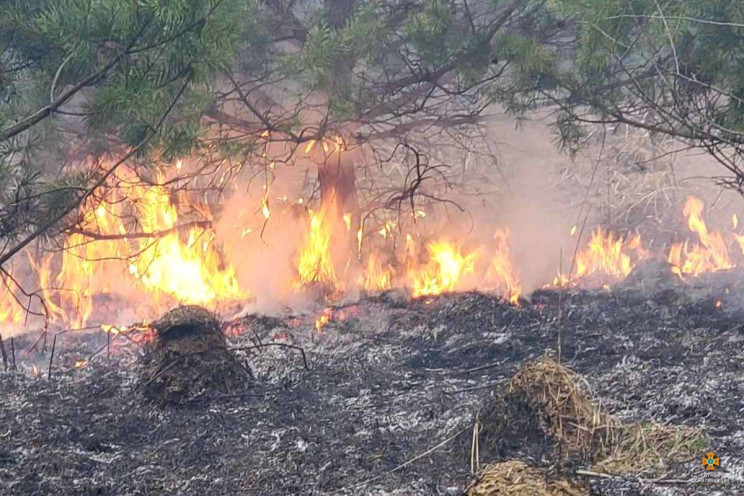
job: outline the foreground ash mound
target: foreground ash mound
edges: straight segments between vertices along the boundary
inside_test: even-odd
[[[201,333],[188,325],[160,325],[152,352],[130,342],[112,350],[111,359],[95,358],[83,369],[56,370],[51,380],[18,372],[0,373],[0,494],[99,495],[181,494],[186,495],[482,495],[505,494],[623,496],[634,494],[669,496],[744,494],[744,347],[744,314],[735,303],[740,293],[723,277],[705,288],[625,289],[568,292],[538,291],[519,308],[493,297],[471,292],[409,301],[386,294],[341,307],[275,317],[252,315],[220,323],[198,311]],[[57,340],[58,363],[75,363],[76,355],[91,356],[107,339],[93,334],[73,342],[66,336]],[[700,459],[711,451],[719,460],[717,485],[699,486],[692,481],[708,476]],[[562,335],[561,360],[550,357]],[[139,392],[151,388],[155,401],[145,401]],[[166,366],[180,359],[190,367]]]
[[[251,378],[250,370],[242,364],[227,348],[227,344],[221,329],[221,325],[215,314],[199,306],[182,306],[169,311],[151,325],[157,332],[157,340],[144,357],[145,371],[141,388],[147,397],[161,403],[179,403],[186,400],[207,399],[212,396],[235,394],[244,389]]]

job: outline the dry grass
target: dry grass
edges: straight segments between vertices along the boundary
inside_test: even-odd
[[[586,488],[563,478],[548,479],[545,471],[536,467],[532,467],[521,461],[515,460],[507,461],[486,466],[478,480],[465,490],[466,496],[551,496],[589,496]]]
[[[616,133],[609,132],[604,136],[605,146],[600,146],[602,133],[598,131],[597,142],[586,154],[589,159],[572,165],[571,172],[565,179],[572,187],[566,188],[569,195],[577,188],[582,191],[581,198],[588,192],[588,206],[594,220],[622,232],[647,227],[657,230],[662,226],[661,220],[679,215],[678,200],[686,196],[679,185],[675,169],[678,167],[676,155],[667,153],[682,147],[670,140],[652,142],[647,132],[628,129],[622,126]],[[597,165],[600,170],[589,191],[585,191]],[[602,153],[598,165],[596,159],[601,149]]]
[[[547,355],[535,361],[525,364],[512,379],[509,384],[507,396],[523,398],[535,413],[544,432],[558,443],[562,456],[577,455],[583,459],[589,455],[608,453],[619,437],[619,422],[591,400],[586,386],[582,385],[579,377],[567,368]]]
[[[621,474],[644,472],[657,474],[663,472],[672,463],[687,461],[703,451],[706,444],[704,435],[701,430],[683,426],[668,426],[656,423],[637,422],[623,426],[622,433],[610,453],[594,465],[595,469],[608,473]]]
[[[655,423],[637,422],[625,424],[607,412],[594,397],[581,377],[563,365],[546,355],[535,361],[524,365],[509,383],[508,395],[522,395],[536,414],[545,433],[557,443],[562,457],[574,456],[594,463],[594,467],[608,473],[623,474],[632,472],[659,473],[673,463],[691,459],[705,446],[705,435],[698,429],[681,426],[668,426]]]

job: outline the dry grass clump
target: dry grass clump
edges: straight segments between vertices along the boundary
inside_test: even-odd
[[[511,380],[508,387],[507,397],[519,397],[520,401],[525,401],[535,413],[545,434],[549,435],[559,446],[562,456],[578,456],[582,459],[598,454],[606,454],[617,442],[619,431],[619,422],[607,413],[590,399],[588,388],[581,383],[580,377],[550,357],[544,356],[535,361],[524,365]]]
[[[483,427],[478,437],[488,445],[495,439],[509,436],[532,443],[540,435],[550,440],[553,446],[552,458],[560,465],[575,463],[591,463],[595,469],[614,474],[659,474],[672,463],[691,459],[705,447],[705,435],[698,429],[681,426],[667,426],[656,423],[638,422],[626,424],[608,413],[595,398],[582,378],[547,355],[522,366],[510,382],[505,393],[497,401],[497,407],[487,412],[483,418]],[[530,422],[521,424],[521,429],[539,429],[538,435],[527,432],[510,433],[510,424],[516,426],[512,418],[533,418]]]
[[[611,452],[594,465],[594,469],[613,474],[624,474],[634,472],[643,472],[662,473],[670,463],[676,463],[686,461],[704,450],[706,443],[705,436],[700,429],[681,426],[669,426],[656,423],[636,422],[623,426],[621,435],[612,448]]]
[[[549,481],[545,470],[530,466],[520,460],[511,460],[489,465],[484,468],[478,480],[465,490],[465,496],[589,496],[586,488],[563,478],[556,478]]]
[[[180,403],[187,400],[231,394],[242,389],[250,380],[250,371],[238,361],[227,348],[219,320],[214,314],[203,308],[196,306],[182,306],[169,311],[151,325],[157,332],[157,340],[152,349],[146,356],[146,375],[141,387],[147,397],[161,403]]]
[[[678,182],[678,174],[684,174],[684,169],[673,152],[679,145],[673,140],[663,140],[650,136],[647,131],[630,129],[620,125],[615,132],[597,134],[598,141],[588,154],[592,159],[575,161],[561,176],[566,197],[567,205],[575,206],[578,198],[584,199],[587,184],[596,184],[589,179],[596,173],[597,157],[600,161],[599,167],[602,172],[601,185],[591,188],[586,199],[589,210],[598,216],[596,220],[612,226],[613,230],[621,232],[650,228],[656,232],[665,220],[676,220],[680,214],[678,199],[686,197],[684,189]]]

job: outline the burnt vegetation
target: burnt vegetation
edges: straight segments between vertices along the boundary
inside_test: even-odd
[[[725,474],[734,474],[740,465],[741,349],[730,344],[741,340],[741,310],[719,311],[708,301],[680,306],[671,294],[645,293],[636,289],[613,292],[576,292],[562,297],[554,291],[539,292],[521,309],[480,294],[442,296],[429,301],[395,302],[383,297],[335,310],[339,315],[316,336],[312,318],[263,319],[250,316],[224,324],[227,345],[256,375],[241,394],[214,393],[210,399],[182,397],[180,403],[166,407],[142,397],[136,384],[153,372],[135,344],[113,342],[121,351],[77,371],[71,364],[97,347],[95,336],[59,340],[54,382],[11,373],[2,376],[5,399],[0,414],[5,431],[0,481],[10,492],[20,494],[145,494],[152,491],[218,494],[384,494],[399,491],[420,494],[457,494],[476,480],[470,473],[491,464],[523,462],[544,475],[529,483],[553,488],[557,479],[567,480],[581,494],[696,494],[699,488],[684,481],[701,469],[699,452],[725,453]],[[558,327],[565,329],[564,356],[573,373],[543,355],[554,350]],[[252,347],[258,341],[296,344],[306,352],[309,370],[304,368],[301,357],[282,347]],[[493,484],[507,476],[509,471],[489,476]],[[476,458],[473,451],[474,426],[478,426]],[[558,305],[563,305],[563,320],[558,320]],[[606,462],[594,467],[586,459]],[[737,486],[722,487],[723,495]]]
[[[25,0],[0,3],[0,493],[65,495],[232,494],[261,495],[368,494],[585,496],[735,494],[744,492],[743,272],[744,244],[737,213],[744,187],[744,6],[725,0],[400,0]],[[532,117],[546,122],[553,134],[526,134],[524,160],[504,163],[499,136],[504,124],[528,126]],[[550,139],[563,155],[546,160],[539,147]]]

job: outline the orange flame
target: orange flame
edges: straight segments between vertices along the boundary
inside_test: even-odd
[[[325,308],[318,317],[315,322],[315,329],[319,332],[329,323],[333,314],[332,308]]]
[[[429,243],[427,247],[429,258],[427,263],[419,267],[409,268],[408,275],[413,297],[436,295],[456,290],[461,279],[465,275],[473,272],[478,253],[474,252],[464,254],[461,248],[446,240]]]
[[[496,283],[498,289],[500,289],[503,297],[513,304],[518,304],[519,299],[521,292],[521,282],[517,276],[510,257],[509,238],[509,230],[498,230],[494,236],[496,253],[493,257],[487,273],[488,280]]]
[[[20,325],[25,321],[26,315],[25,311],[18,303],[16,299],[16,295],[11,288],[12,283],[6,275],[0,273],[0,324],[9,324]]]
[[[681,277],[685,275],[697,276],[703,273],[721,270],[731,269],[733,265],[729,257],[728,246],[720,232],[709,232],[705,222],[702,217],[704,205],[702,201],[691,196],[686,199],[683,212],[688,222],[689,229],[698,235],[699,243],[690,244],[688,240],[683,243],[676,243],[671,246],[667,259],[672,266],[672,272]]]
[[[331,244],[333,232],[333,207],[326,204],[317,212],[310,211],[310,223],[309,230],[306,234],[299,258],[298,263],[299,285],[317,282],[323,282],[335,285],[337,281],[336,273],[331,253]]]
[[[395,273],[392,267],[387,264],[383,264],[375,253],[371,253],[367,259],[366,268],[362,279],[364,288],[369,291],[384,291],[392,288],[393,280]]]
[[[156,296],[167,295],[181,303],[194,304],[206,304],[214,301],[244,298],[246,294],[238,286],[234,267],[225,263],[215,244],[213,232],[207,228],[195,227],[188,229],[185,243],[177,230],[179,216],[177,207],[188,205],[188,200],[182,196],[177,203],[172,202],[167,190],[161,186],[136,186],[128,197],[137,204],[139,211],[138,220],[143,231],[152,233],[167,232],[155,242],[150,239],[145,239],[136,244],[136,249],[142,254],[136,255],[129,251],[133,256],[129,271],[139,278],[140,282]],[[209,213],[207,207],[201,207],[205,214]]]
[[[200,214],[200,219],[212,218],[208,207],[194,203],[185,193],[174,195],[165,188],[158,173],[154,182],[145,184],[127,169],[118,172],[124,188],[108,190],[106,199],[90,198],[81,210],[79,227],[65,239],[62,252],[29,260],[39,282],[45,306],[52,320],[83,328],[93,313],[94,296],[145,292],[154,305],[179,303],[206,304],[243,299],[249,295],[239,287],[234,267],[224,259],[213,232],[204,221],[186,225],[179,215],[187,208]],[[469,252],[464,244],[442,239],[423,246],[416,240],[425,235],[427,219],[412,226],[406,223],[427,218],[424,211],[415,211],[412,219],[400,215],[366,231],[363,223],[331,201],[309,214],[309,224],[296,258],[297,276],[293,288],[316,282],[329,283],[337,292],[355,284],[373,292],[406,286],[414,298],[474,288],[476,280],[471,274],[483,274],[478,280],[513,304],[518,304],[523,287],[510,252],[509,230],[498,231],[489,246]],[[608,282],[627,276],[638,262],[647,256],[639,236],[622,236],[597,226],[588,242],[577,251],[570,274],[559,273],[553,284],[565,284],[592,277],[596,284],[609,290]],[[666,255],[674,273],[685,277],[734,267],[727,242],[720,232],[710,230],[703,219],[703,202],[689,196],[683,210],[689,228],[699,240],[673,244]],[[13,285],[0,284],[0,323],[24,323],[26,312],[15,300]],[[256,215],[264,220],[283,216],[281,210],[270,210],[268,193],[264,195]],[[340,139],[319,140],[316,144],[331,153],[340,152],[345,146]],[[315,323],[318,330],[337,318],[335,314],[323,313]],[[362,257],[362,242],[381,248]],[[109,333],[129,332],[128,328],[104,327]],[[733,234],[744,253],[744,235]],[[738,216],[730,217],[734,229],[738,228]],[[571,227],[570,236],[577,234],[577,226]],[[142,340],[151,339],[143,328]]]
[[[132,290],[149,292],[155,305],[165,296],[169,303],[207,304],[216,301],[240,299],[248,296],[238,286],[234,268],[224,261],[214,241],[214,233],[208,227],[191,227],[183,238],[178,230],[178,207],[190,206],[208,215],[208,208],[189,204],[185,196],[173,199],[167,190],[159,184],[144,184],[138,181],[130,181],[124,198],[115,190],[109,198],[97,205],[88,200],[81,210],[82,220],[77,231],[67,236],[60,256],[46,255],[38,261],[28,258],[38,277],[46,309],[52,321],[62,322],[74,328],[84,326],[93,312],[93,296],[104,294],[125,294]],[[135,217],[138,236],[128,236],[127,221]],[[17,315],[12,317],[3,314],[6,298],[0,306],[0,321],[17,320]],[[133,179],[133,173],[122,170],[126,178]]]
[[[605,230],[600,226],[593,231],[587,246],[576,254],[573,271],[571,275],[560,273],[554,280],[554,285],[565,285],[570,281],[575,282],[580,279],[592,276],[608,277],[614,279],[622,279],[631,272],[637,261],[646,257],[646,253],[643,249],[640,236],[634,236],[627,239]]]

